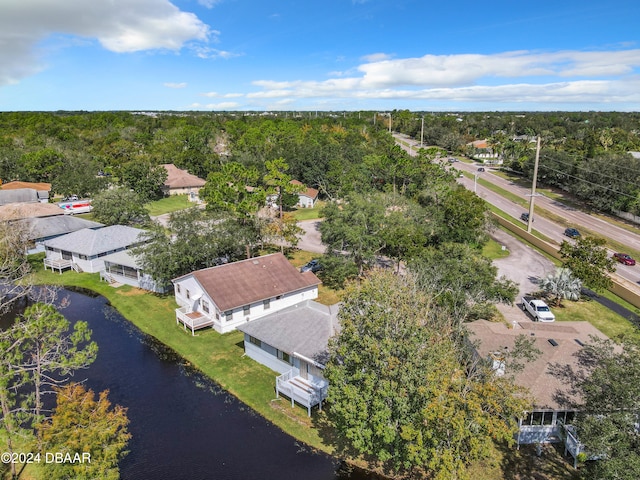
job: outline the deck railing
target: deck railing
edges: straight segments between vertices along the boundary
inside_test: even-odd
[[[195,335],[195,330],[209,326],[213,326],[214,322],[213,318],[204,314],[201,312],[193,312],[189,307],[181,307],[176,310],[176,320],[178,324],[182,322],[185,328],[185,331],[188,326],[192,331],[192,335]]]
[[[276,378],[276,395],[278,398],[280,393],[288,397],[291,400],[292,408],[296,402],[306,407],[308,411],[308,415],[311,416],[311,407],[318,405],[322,410],[322,402],[327,397],[328,385],[326,382],[322,384],[312,383],[299,376],[299,370],[294,367],[289,371],[277,377]]]

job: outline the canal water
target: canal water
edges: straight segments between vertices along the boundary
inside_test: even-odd
[[[70,321],[86,320],[93,331],[93,338],[99,345],[98,358],[88,369],[76,372],[74,380],[86,380],[86,386],[97,392],[108,389],[110,402],[127,407],[130,421],[129,430],[132,436],[128,446],[130,452],[121,463],[121,478],[136,480],[179,480],[184,479],[247,480],[251,479],[296,480],[371,480],[376,477],[364,472],[349,470],[339,462],[324,454],[315,453],[266,421],[216,385],[184,365],[165,348],[142,333],[107,304],[106,299],[64,290],[59,294],[68,299],[70,304],[61,311]],[[177,329],[175,334],[185,334]]]

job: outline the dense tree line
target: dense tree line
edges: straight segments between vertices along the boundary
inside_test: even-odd
[[[400,111],[393,114],[395,128],[419,140],[423,138],[426,145],[437,145],[461,154],[469,154],[474,152],[467,144],[477,139],[486,139],[491,150],[503,158],[505,167],[528,178],[532,179],[535,153],[535,137],[540,135],[542,142],[538,179],[541,183],[567,191],[597,210],[608,212],[627,211],[640,215],[640,161],[628,152],[640,152],[640,114],[614,112],[484,113],[430,114],[423,115],[406,111]],[[424,130],[421,124],[424,116]]]

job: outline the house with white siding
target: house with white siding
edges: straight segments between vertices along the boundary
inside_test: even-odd
[[[44,241],[45,255],[44,263],[45,269],[48,267],[60,271],[69,268],[77,271],[95,273],[105,271],[104,256],[131,249],[145,242],[145,230],[119,225],[114,225],[97,229],[85,228]]]
[[[244,348],[247,356],[277,372],[276,381],[276,396],[283,395],[290,399],[292,408],[296,402],[306,407],[310,416],[311,408],[317,405],[321,409],[322,403],[326,398],[329,385],[323,374],[328,355],[328,340],[339,331],[338,313],[339,305],[326,306],[311,300],[307,300],[248,323],[240,325],[237,329],[244,333]]]
[[[317,298],[320,281],[312,272],[300,272],[280,253],[272,254],[199,270],[172,280],[176,303],[180,306],[176,311],[176,321],[194,334],[195,330],[210,326],[220,333],[225,333],[235,330],[238,326],[304,301]]]

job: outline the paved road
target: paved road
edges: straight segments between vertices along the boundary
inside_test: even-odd
[[[586,212],[572,208],[557,201],[543,196],[536,196],[535,204],[553,213],[566,219],[569,225],[576,227],[584,232],[608,238],[633,249],[640,250],[640,227],[630,231],[608,222],[601,218],[593,216]],[[520,214],[528,210],[517,204],[484,187],[470,178],[462,177],[457,180],[467,188],[475,191],[479,196],[515,218],[519,220]],[[497,175],[493,174],[490,168],[485,167],[485,172],[478,173],[479,165],[462,162],[456,162],[451,167],[461,170],[488,181],[528,201],[530,197],[530,189],[519,186]],[[557,224],[540,216],[535,216],[534,228],[549,238],[558,245],[564,240],[570,241],[564,234],[565,226]],[[633,267],[617,264],[616,274],[631,283],[630,288],[634,285],[640,290],[640,266]],[[402,136],[396,136],[405,150],[414,154],[417,142]],[[404,143],[411,143],[415,146],[410,149]]]

